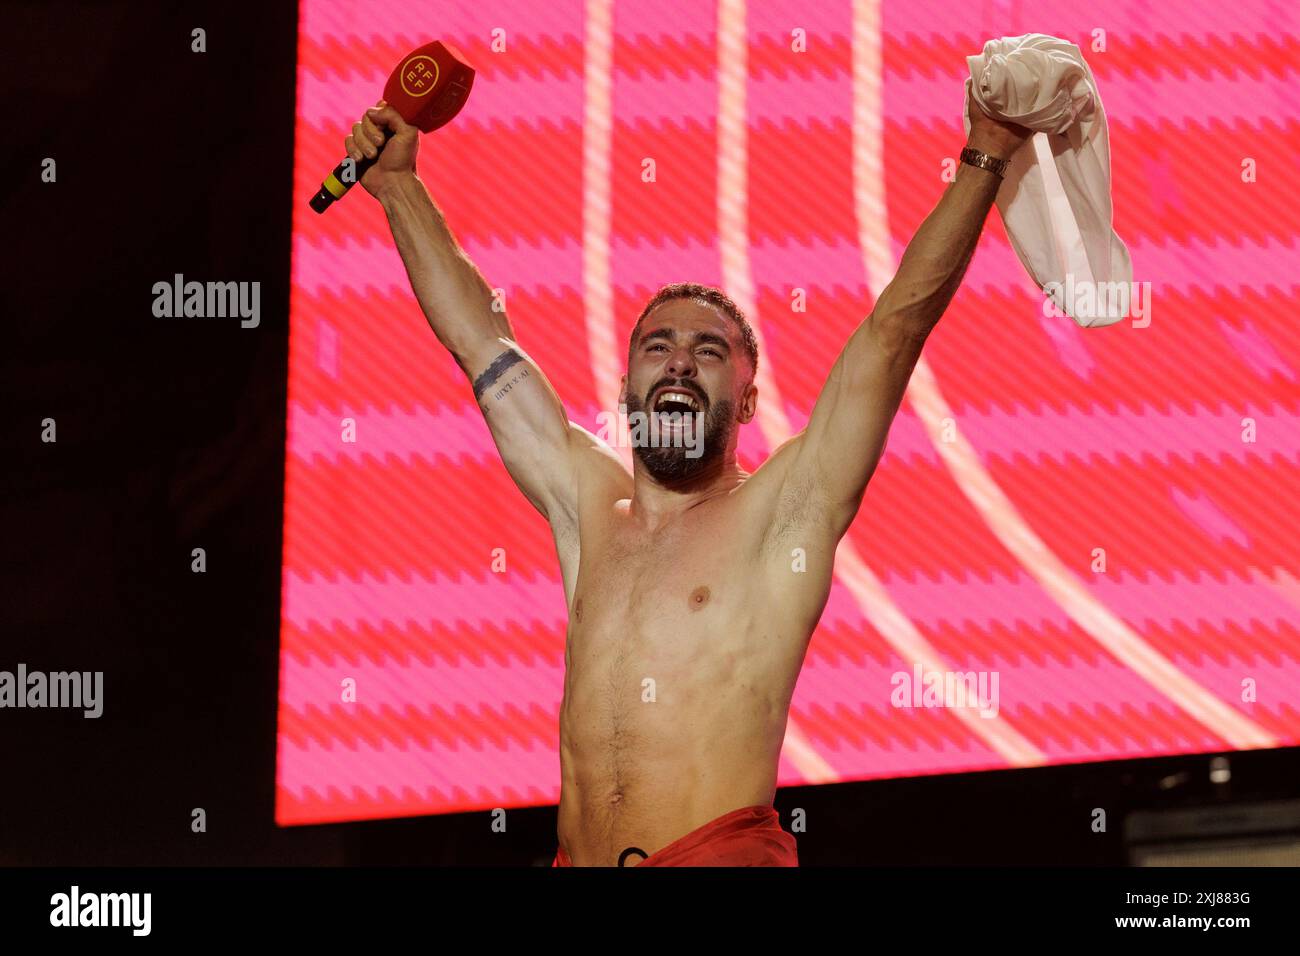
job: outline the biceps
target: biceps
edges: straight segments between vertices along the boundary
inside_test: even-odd
[[[503,463],[519,489],[543,515],[549,516],[570,491],[572,484],[569,424],[561,401],[541,370],[518,346],[507,340],[497,340],[465,366],[474,388],[475,398],[489,428]]]
[[[794,483],[819,488],[818,500],[825,501],[831,523],[846,529],[860,503],[867,484],[884,451],[886,441],[920,351],[921,342],[873,324],[873,317],[855,334],[837,360],[814,407],[791,466]]]

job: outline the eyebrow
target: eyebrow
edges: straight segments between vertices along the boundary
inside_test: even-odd
[[[708,332],[697,332],[692,334],[696,344],[710,344],[718,346],[729,354],[731,350],[731,345],[724,337]],[[640,343],[643,347],[651,339],[665,339],[671,342],[675,343],[677,339],[677,331],[667,327],[659,327],[643,334]]]

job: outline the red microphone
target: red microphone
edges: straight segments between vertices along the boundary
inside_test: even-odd
[[[459,52],[449,45],[435,40],[411,52],[398,65],[384,86],[383,98],[408,123],[427,133],[444,125],[460,111],[468,97],[475,73]],[[346,156],[323,181],[320,190],[310,200],[311,208],[320,214],[345,195],[377,159],[363,158],[359,163]]]

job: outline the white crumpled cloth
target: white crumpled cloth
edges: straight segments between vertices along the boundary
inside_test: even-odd
[[[1110,325],[1126,317],[1133,271],[1127,248],[1112,227],[1110,156],[1106,118],[1093,74],[1076,44],[1053,37],[1033,33],[987,41],[980,55],[966,58],[971,75],[964,87],[990,116],[1037,131],[1013,157],[995,200],[1015,252],[1037,285],[1067,314],[1083,327]],[[1124,283],[1123,307],[1116,309],[1114,295],[1099,294],[1098,283]],[[971,126],[968,105],[962,111],[967,135]]]

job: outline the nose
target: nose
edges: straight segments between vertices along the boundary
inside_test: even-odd
[[[697,366],[693,355],[689,349],[676,349],[665,364],[665,370],[668,375],[679,378],[693,378],[697,370]]]

